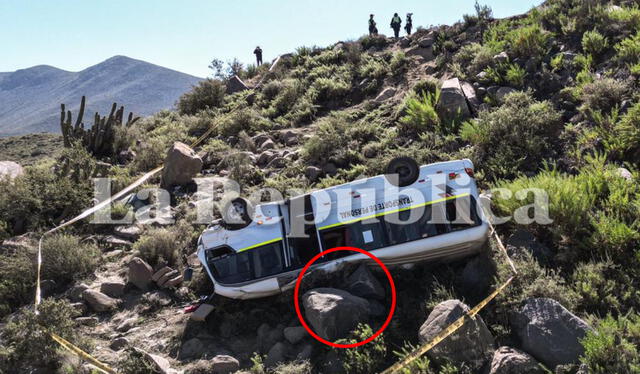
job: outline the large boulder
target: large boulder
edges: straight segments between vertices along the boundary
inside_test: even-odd
[[[14,179],[19,176],[24,174],[24,170],[18,163],[11,161],[0,161],[0,179],[7,177],[10,179]]]
[[[283,334],[287,341],[294,345],[302,341],[308,334],[305,328],[301,326],[297,326],[293,327],[288,327],[284,329]]]
[[[134,285],[141,290],[146,291],[152,283],[153,271],[152,267],[143,260],[135,256],[130,262],[128,268],[128,281]]]
[[[467,82],[462,82],[461,87],[468,104],[473,114],[477,114],[482,103],[477,96],[474,86]]]
[[[285,362],[287,359],[289,350],[287,345],[282,342],[278,342],[270,348],[268,352],[265,359],[264,363],[266,367],[275,367],[277,364]]]
[[[520,340],[522,349],[532,355],[547,366],[552,369],[559,365],[577,363],[580,356],[584,353],[584,349],[580,342],[586,335],[590,328],[584,321],[573,314],[555,300],[546,298],[533,298],[526,301],[522,309],[514,313],[511,319],[511,326]]]
[[[362,298],[355,296],[348,292],[343,290],[328,288],[318,288],[310,291],[303,295],[303,304],[305,311],[305,316],[313,328],[315,333],[327,340],[332,341],[346,336],[361,322],[367,322],[369,315],[369,302]]]
[[[212,374],[228,374],[233,373],[239,370],[240,366],[239,361],[233,357],[226,355],[217,355],[212,359],[211,364]]]
[[[101,292],[97,291],[98,290],[86,289],[82,294],[83,299],[87,302],[92,309],[97,312],[107,312],[115,310],[118,306],[118,300],[110,297]]]
[[[397,91],[394,87],[388,87],[381,91],[381,93],[373,100],[376,102],[383,102],[391,98],[396,95]]]
[[[238,92],[244,91],[249,89],[247,85],[236,75],[235,75],[229,79],[227,83],[226,93],[231,94]]]
[[[505,246],[510,257],[521,258],[523,254],[528,252],[534,259],[543,264],[550,262],[554,255],[553,251],[543,244],[539,242],[533,234],[526,230],[522,229],[517,229],[505,242]]]
[[[191,182],[196,175],[201,172],[203,164],[202,159],[190,147],[183,143],[179,142],[175,142],[173,146],[168,152],[166,157],[162,174],[162,187],[166,189],[178,185],[185,185]]]
[[[514,348],[504,346],[497,349],[494,353],[489,372],[489,374],[542,374],[546,372],[541,366],[533,357],[526,353]]]
[[[116,281],[111,281],[102,283],[100,287],[100,291],[105,294],[111,297],[118,298],[123,296],[125,292],[125,282],[118,280]]]
[[[458,78],[453,78],[443,82],[441,93],[440,101],[438,105],[438,109],[443,116],[450,119],[456,118],[465,119],[470,117],[471,115],[467,101]]]
[[[347,278],[347,283],[348,285],[347,290],[352,294],[367,299],[376,299],[380,300],[385,298],[385,289],[366,265],[362,264]]]
[[[457,366],[464,364],[475,370],[479,369],[491,356],[494,351],[494,338],[481,318],[478,314],[474,319],[466,321],[464,325],[429,351],[427,354],[437,363],[444,363],[448,361]],[[449,300],[439,304],[435,307],[419,330],[419,338],[422,343],[430,342],[438,334],[470,310],[467,305],[458,300]]]

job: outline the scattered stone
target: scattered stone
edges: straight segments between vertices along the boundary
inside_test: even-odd
[[[247,90],[250,88],[236,75],[233,76],[233,77],[229,79],[227,83],[226,92],[229,94],[231,94]]]
[[[299,143],[299,139],[297,134],[293,131],[291,130],[287,130],[281,133],[280,134],[280,138],[282,142],[283,143],[287,146],[291,146],[296,145]]]
[[[130,149],[126,150],[124,150],[119,152],[117,156],[117,162],[122,165],[127,164],[132,161],[136,158],[137,154],[136,152]]]
[[[295,345],[296,344],[303,340],[307,335],[308,334],[304,327],[300,326],[296,326],[294,327],[289,327],[285,328],[283,333],[286,340],[290,343]]]
[[[207,316],[214,310],[214,306],[209,304],[201,304],[191,315],[190,319],[196,321],[200,322],[204,322]]]
[[[263,151],[275,149],[276,147],[276,145],[274,141],[270,139],[266,139],[261,145],[260,144],[259,151]]]
[[[523,229],[518,229],[504,242],[505,246],[509,255],[515,258],[522,257],[523,251],[529,253],[539,262],[543,264],[548,263],[553,258],[554,254],[552,250],[538,241],[534,235],[528,231]]]
[[[494,339],[481,317],[477,315],[473,320],[468,321],[458,330],[433,348],[427,353],[435,362],[442,363],[448,361],[457,366],[464,364],[472,369],[477,370],[482,367],[494,351]],[[443,330],[470,310],[467,305],[458,300],[448,300],[437,305],[429,315],[425,323],[420,327],[419,338],[422,343],[428,342]]]
[[[109,346],[112,350],[117,351],[129,345],[129,342],[127,338],[123,337],[119,337],[119,338],[114,339]]]
[[[151,266],[141,259],[137,257],[134,257],[129,264],[128,275],[128,281],[133,284],[138,288],[144,291],[148,290],[149,286],[152,284],[152,280],[153,272]]]
[[[226,355],[216,355],[212,360],[212,374],[228,374],[233,373],[239,370],[240,366],[239,361],[233,357]]]
[[[406,37],[401,38],[398,43],[399,43],[400,47],[405,48],[409,47],[411,42],[411,40],[409,37],[405,36]]]
[[[407,50],[405,53],[407,57],[411,57],[416,56],[423,60],[421,61],[424,62],[432,60],[433,60],[435,56],[434,56],[433,48],[416,46]]]
[[[83,315],[87,313],[88,309],[87,310],[87,305],[83,302],[75,302],[70,304],[70,305],[79,315]]]
[[[504,346],[497,349],[494,353],[490,368],[489,374],[542,374],[546,372],[534,358],[526,353],[514,348]]]
[[[154,282],[158,282],[163,276],[175,270],[167,266],[165,266],[161,268],[152,275],[152,279]]]
[[[509,62],[509,58],[508,54],[505,51],[501,52],[501,53],[494,56],[493,55],[493,60],[497,62],[498,63],[505,63]]]
[[[397,91],[395,88],[391,87],[387,87],[373,100],[376,102],[383,102],[391,98],[396,95]]]
[[[115,281],[111,282],[106,282],[101,284],[100,288],[100,292],[101,292],[111,297],[115,298],[119,298],[125,294],[125,283],[121,281]]]
[[[515,312],[511,319],[511,324],[522,345],[522,349],[532,355],[547,366],[553,369],[558,365],[577,363],[580,356],[584,354],[584,348],[579,341],[585,337],[590,328],[584,321],[573,314],[556,301],[548,298],[534,298],[528,300],[520,311]]]
[[[178,185],[185,185],[191,182],[196,175],[202,171],[203,161],[190,147],[183,143],[179,142],[175,142],[173,146],[168,152],[164,164],[162,175],[162,187],[166,189]]]
[[[89,286],[85,284],[79,284],[74,286],[73,286],[69,292],[69,296],[68,294],[69,299],[73,302],[79,302],[83,301],[83,299],[82,295],[84,291],[89,289]]]
[[[278,364],[286,361],[287,353],[287,347],[283,342],[278,342],[269,349],[264,363],[266,367],[274,367]]]
[[[7,177],[12,180],[19,176],[24,175],[24,170],[21,165],[15,162],[11,161],[0,161],[0,179],[3,179]]]
[[[418,41],[418,45],[422,48],[427,48],[432,47],[436,40],[435,33],[431,32],[428,35],[422,38]]]
[[[359,323],[367,321],[369,314],[369,302],[362,298],[353,295],[346,291],[342,290],[327,288],[319,288],[310,291],[303,295],[303,304],[305,311],[305,315],[316,333],[323,338],[332,341],[344,337],[352,331]]]
[[[476,75],[476,79],[479,81],[483,81],[487,79],[488,75],[489,74],[485,71],[482,71]]]
[[[373,299],[382,300],[385,296],[385,289],[375,276],[373,275],[368,266],[361,264],[347,279],[348,288],[347,289],[351,294],[367,299]]]
[[[117,236],[134,242],[138,240],[141,234],[142,230],[140,227],[133,225],[129,226],[119,226],[114,229],[114,234]]]
[[[99,319],[96,317],[77,317],[79,318],[75,318],[75,320],[78,324],[88,326],[95,326],[99,323]]]
[[[196,338],[192,338],[183,343],[180,348],[179,355],[180,360],[186,359],[197,358],[201,356],[204,352],[204,343],[200,339]]]
[[[143,354],[150,363],[152,364],[153,368],[161,374],[177,374],[177,371],[171,368],[168,360],[160,356],[152,354],[137,348],[135,350]]]
[[[500,87],[497,91],[495,95],[496,99],[500,102],[504,102],[505,97],[512,93],[518,91],[513,88],[509,87]]]
[[[627,169],[622,167],[617,169],[617,173],[620,177],[625,179],[628,181],[633,181],[633,178],[634,180],[632,173]]]
[[[259,155],[259,156],[257,160],[257,165],[261,166],[265,166],[266,165],[274,158],[275,154],[274,152],[268,150],[263,152]]]
[[[301,361],[306,360],[310,360],[313,356],[314,348],[313,350],[313,345],[309,343],[306,343],[297,355],[295,360],[299,360]]]
[[[121,332],[126,332],[132,329],[137,323],[137,318],[128,318],[120,323],[116,328],[116,331]]]
[[[482,103],[477,97],[476,92],[474,88],[470,83],[466,82],[462,82],[461,87],[468,104],[473,114],[477,114],[479,108]]]
[[[324,173],[332,176],[336,174],[337,173],[337,169],[336,165],[330,162],[326,164],[325,164],[322,169]]]
[[[323,171],[319,168],[315,166],[307,166],[305,170],[305,176],[309,181],[314,182],[318,180],[322,172]]]
[[[109,235],[104,238],[104,244],[105,248],[104,250],[108,251],[118,249],[129,249],[131,248],[133,244],[131,241],[120,238],[112,235]]]
[[[460,82],[458,78],[452,78],[444,82],[442,86],[440,102],[438,105],[439,109],[446,118],[454,118],[465,119],[470,117],[471,115],[466,98],[461,87]]]
[[[178,286],[183,283],[183,278],[182,274],[178,273],[178,274],[170,278],[168,276],[167,278],[168,274],[164,277],[167,277],[166,281],[163,276],[159,282],[158,285],[163,288],[167,289],[172,288],[174,288]]]
[[[480,254],[467,262],[459,278],[461,289],[465,290],[465,296],[474,301],[480,301],[480,299],[485,297],[490,287],[496,271],[495,265],[488,256],[484,254]]]
[[[118,306],[118,301],[100,292],[95,290],[87,289],[82,294],[83,298],[94,311],[99,312],[106,312],[115,310]]]

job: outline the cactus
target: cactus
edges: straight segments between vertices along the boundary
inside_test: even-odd
[[[133,117],[133,113],[129,113],[126,123],[123,123],[124,111],[123,105],[118,109],[117,104],[113,103],[110,113],[108,117],[102,117],[96,112],[94,116],[94,123],[92,127],[88,129],[84,128],[83,118],[85,109],[86,100],[85,96],[82,96],[79,112],[74,125],[71,111],[65,111],[65,104],[61,104],[61,115],[60,124],[63,137],[64,146],[68,148],[74,144],[79,142],[88,152],[97,157],[109,157],[114,156],[113,142],[116,128],[120,126],[128,127],[134,124],[140,117]]]

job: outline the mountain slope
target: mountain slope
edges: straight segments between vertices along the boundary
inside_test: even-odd
[[[85,118],[85,125],[92,125],[92,114],[97,111],[103,114],[109,110],[113,102],[124,105],[127,111],[132,111],[138,115],[148,115],[163,109],[171,108],[179,96],[202,79],[193,76],[124,56],[116,56],[79,72],[71,72],[44,65],[23,69],[10,73],[0,73],[0,136],[16,135],[35,132],[59,132],[59,112],[61,103],[65,103],[70,110],[77,111],[82,95],[87,96],[88,106]]]

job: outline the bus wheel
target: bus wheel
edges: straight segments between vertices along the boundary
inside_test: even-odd
[[[247,226],[252,222],[253,209],[251,203],[245,199],[238,197],[228,202],[225,206],[222,212],[224,222],[226,227],[231,230],[238,230]]]
[[[396,186],[403,187],[408,186],[416,182],[419,176],[419,167],[417,163],[413,158],[404,156],[406,157],[398,157],[391,160],[387,166],[385,176],[390,183]]]

